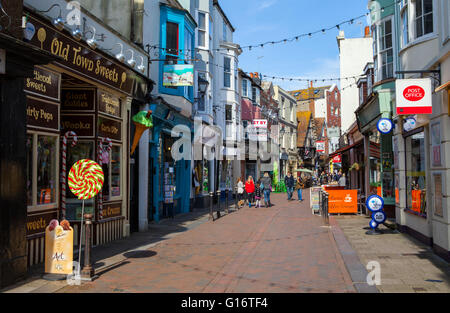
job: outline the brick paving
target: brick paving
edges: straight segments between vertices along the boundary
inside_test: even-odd
[[[305,191],[305,201],[301,203],[297,201],[287,202],[285,194],[272,194],[272,200],[275,206],[268,208],[245,208],[214,221],[207,221],[177,236],[156,244],[150,248],[131,251],[122,254],[123,259],[110,269],[98,272],[99,278],[91,282],[84,283],[80,286],[69,286],[62,288],[59,292],[208,292],[356,292],[354,286],[335,241],[330,227],[324,227],[321,217],[311,215],[308,196]]]
[[[418,241],[410,236],[388,228],[380,224],[380,230],[385,234],[373,236],[365,235],[370,219],[364,216],[337,216],[333,217],[357,254],[362,263],[366,264],[370,261],[375,261],[379,262],[381,270],[381,285],[377,285],[378,291],[387,293],[414,292],[450,292],[450,264],[433,253],[430,247]]]

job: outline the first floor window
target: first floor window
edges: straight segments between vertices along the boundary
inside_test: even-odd
[[[407,208],[421,215],[426,216],[427,212],[426,193],[427,187],[426,182],[425,139],[424,132],[423,131],[406,138],[405,142],[406,146],[406,167],[407,187],[406,185],[407,193]]]
[[[432,4],[433,0],[416,0],[416,12],[415,16],[416,30],[416,38],[418,38],[429,33],[433,33],[433,9]]]
[[[401,25],[402,35],[402,47],[404,47],[408,44],[409,40],[408,18],[408,9],[407,7],[402,11],[401,15],[401,19],[402,27]]]
[[[59,135],[46,135],[34,133],[28,133],[27,138],[27,203],[29,207],[39,208],[39,206],[56,205],[57,201],[57,187],[59,186],[57,168],[57,157],[58,153],[57,148]]]
[[[242,94],[244,97],[248,97],[248,81],[245,79],[243,79],[242,82]]]
[[[199,12],[198,15],[198,46],[202,47],[206,47],[206,17],[205,13]]]
[[[224,57],[224,87],[229,88],[231,88],[231,58],[227,57]]]

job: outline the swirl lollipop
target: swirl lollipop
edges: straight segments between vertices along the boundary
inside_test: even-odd
[[[81,200],[85,200],[90,199],[97,195],[102,188],[104,180],[104,174],[102,169],[99,164],[91,160],[84,159],[75,163],[72,167],[69,173],[68,177],[68,181],[69,187],[73,194],[77,196]]]

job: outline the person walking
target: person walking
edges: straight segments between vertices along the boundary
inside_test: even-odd
[[[255,185],[252,176],[249,176],[248,179],[245,184],[245,190],[247,194],[247,198],[249,207],[251,207],[252,203],[253,201],[254,203],[254,197]]]
[[[261,207],[261,202],[260,204],[261,196],[261,186],[260,188],[261,183],[259,179],[255,187],[255,201],[256,199],[255,207],[257,208]]]
[[[240,204],[243,199],[244,193],[244,183],[243,183],[241,178],[239,177],[237,181],[237,185],[238,193],[237,195],[238,199],[238,205],[240,208]]]
[[[266,207],[270,207],[272,205],[270,202],[270,195],[272,190],[271,179],[268,172],[266,172],[261,180],[261,188],[263,192],[265,205]]]
[[[295,182],[293,177],[289,171],[287,174],[287,175],[284,180],[285,181],[285,185],[287,190],[288,201],[293,200],[292,198],[294,186]]]
[[[298,197],[298,201],[303,201],[302,196],[302,189],[304,189],[305,185],[305,184],[301,176],[302,175],[299,175],[296,182],[296,186],[295,188],[297,191]]]
[[[339,180],[339,183],[338,183],[340,187],[346,187],[346,179],[345,174],[342,174],[342,175]]]

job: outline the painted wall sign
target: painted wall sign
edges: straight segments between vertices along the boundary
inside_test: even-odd
[[[188,65],[178,64],[176,65],[164,65],[163,82],[163,86],[194,86],[194,78],[193,69],[194,69],[193,65]]]
[[[391,132],[393,128],[393,124],[391,120],[386,118],[383,118],[378,121],[377,126],[378,131],[383,134],[387,134]]]
[[[61,131],[65,133],[65,132],[70,131],[75,131],[78,137],[94,137],[95,133],[94,134],[95,126],[95,115],[65,114],[61,114]]]
[[[28,215],[27,217],[26,226],[27,236],[32,235],[38,234],[45,233],[47,227],[51,220],[56,219],[57,219],[57,211],[53,211],[55,212],[37,214],[33,215]]]
[[[107,218],[117,217],[122,215],[122,204],[120,201],[119,203],[109,204],[105,204],[103,207],[103,217],[104,219]]]
[[[120,98],[117,97],[108,93],[99,90],[98,95],[98,111],[118,118],[121,118],[121,103]]]
[[[396,79],[396,110],[398,115],[415,114],[432,114],[432,99],[431,78],[425,78],[421,79]]]
[[[366,201],[366,206],[371,212],[375,212],[380,211],[384,208],[384,202],[383,198],[378,195],[371,195]]]
[[[36,28],[36,35],[33,35],[29,42],[34,45],[63,59],[62,60],[54,62],[66,68],[81,74],[89,78],[100,82],[128,94],[132,94],[135,81],[137,74],[119,64],[114,60],[92,50],[88,46],[74,40],[63,32],[59,32],[53,27],[47,24],[47,22],[41,21],[30,12],[29,21]]]
[[[122,127],[121,122],[108,118],[100,116],[98,118],[98,136],[101,137],[105,138],[109,138],[113,140],[121,141],[122,137],[121,135]]]
[[[61,75],[45,69],[39,67],[35,67],[32,76],[25,78],[25,82],[24,89],[27,93],[44,97],[59,102],[60,100],[60,91]]]
[[[27,125],[30,126],[59,131],[59,104],[55,103],[48,102],[37,99],[38,98],[27,97],[27,107],[26,111],[27,115]]]
[[[66,111],[78,111],[89,112],[89,111],[93,112],[95,109],[95,89],[63,89],[61,93],[62,93],[61,106],[61,110]]]

